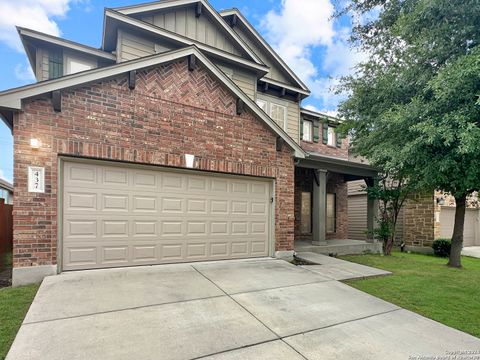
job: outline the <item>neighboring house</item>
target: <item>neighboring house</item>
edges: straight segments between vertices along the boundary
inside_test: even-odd
[[[217,13],[206,1],[171,0],[105,10],[102,46],[96,49],[22,28],[19,33],[39,83],[0,92],[0,114],[13,131],[15,152],[15,180],[13,280],[15,285],[36,281],[47,275],[69,270],[269,256],[292,257],[296,240],[307,240],[315,244],[325,244],[328,239],[348,239],[347,182],[363,179],[370,185],[376,173],[370,166],[348,161],[348,142],[336,135],[337,119],[301,108],[301,101],[311,93],[298,77],[272,49],[237,9]],[[368,204],[368,227],[373,228],[374,202]]]
[[[5,180],[0,178],[0,199],[4,199],[4,203],[7,204],[13,204],[13,185],[9,183],[9,182]]]

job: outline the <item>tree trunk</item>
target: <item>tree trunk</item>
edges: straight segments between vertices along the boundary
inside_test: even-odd
[[[451,244],[451,251],[449,259],[448,266],[460,268],[461,266],[461,253],[463,246],[464,223],[465,219],[466,205],[466,199],[467,195],[465,194],[458,198],[455,196],[456,206],[454,224],[454,226]]]

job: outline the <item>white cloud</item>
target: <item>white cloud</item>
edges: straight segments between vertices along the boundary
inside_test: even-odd
[[[336,117],[338,116],[338,112],[336,110],[318,109],[316,106],[312,105],[308,105],[304,106],[305,109],[321,113],[329,116]]]
[[[77,0],[0,0],[0,41],[19,51],[23,49],[20,40],[16,31],[15,26],[25,27],[56,36],[61,35],[61,31],[54,19],[58,19],[64,17],[69,9],[70,4],[79,2]]]
[[[0,179],[7,180],[5,176],[4,172],[1,168],[0,170]]]
[[[279,11],[271,10],[261,23],[261,27],[264,31],[268,40],[297,75],[305,82],[312,92],[312,97],[320,101],[324,109],[335,109],[344,96],[335,94],[333,88],[339,84],[339,77],[349,74],[355,65],[366,58],[365,54],[351,49],[348,43],[348,38],[351,29],[346,27],[338,27],[334,22],[333,15],[335,10],[331,0],[283,0]],[[321,59],[314,59],[315,50],[322,49],[324,54]]]
[[[32,69],[29,64],[25,63],[19,63],[15,66],[14,71],[16,78],[22,82],[31,82],[35,80],[35,77],[33,72]]]

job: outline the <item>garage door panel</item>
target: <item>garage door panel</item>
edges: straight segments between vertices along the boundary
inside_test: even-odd
[[[63,265],[65,270],[121,266],[140,264],[155,264],[216,259],[240,258],[268,255],[269,226],[270,222],[270,185],[269,181],[204,174],[179,173],[162,170],[146,170],[106,165],[66,163],[64,168],[63,251]]]

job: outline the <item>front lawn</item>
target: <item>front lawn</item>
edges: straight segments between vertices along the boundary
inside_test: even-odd
[[[356,288],[437,321],[480,338],[480,259],[462,257],[463,269],[456,269],[445,266],[447,260],[428,255],[394,252],[392,256],[369,255],[347,256],[341,257],[346,260],[390,271],[394,275],[362,280],[351,280],[345,282]]]
[[[38,289],[39,285],[38,284],[14,288],[8,288],[0,289],[0,360],[5,358],[10,347],[34,297]]]

